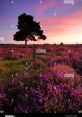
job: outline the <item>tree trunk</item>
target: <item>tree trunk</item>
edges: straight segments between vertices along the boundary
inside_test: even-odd
[[[27,47],[27,40],[25,40],[25,47]]]

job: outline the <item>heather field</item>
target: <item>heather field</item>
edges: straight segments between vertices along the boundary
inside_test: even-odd
[[[69,112],[77,112],[82,110],[82,45],[77,45],[79,44],[73,45],[66,45],[60,44],[62,45],[55,45],[57,44],[51,45],[46,44],[44,45],[28,45],[27,48],[24,48],[23,45],[0,45],[0,111],[18,113],[33,113],[31,112],[49,113],[54,112],[52,113]],[[40,54],[36,53],[37,48],[41,49],[45,49],[46,50],[46,54],[42,53]]]

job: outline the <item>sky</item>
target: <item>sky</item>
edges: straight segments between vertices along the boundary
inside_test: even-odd
[[[66,44],[72,44],[81,43],[82,45],[82,0],[0,0],[0,43],[9,43],[13,44],[14,43],[16,44],[21,43],[25,43],[23,42],[18,42],[13,40],[13,36],[18,30],[17,28],[18,16],[22,14],[23,13],[29,14],[33,16],[35,21],[40,22],[40,24],[43,31],[44,29],[44,34],[45,34],[47,38],[44,42],[43,40],[36,42],[30,41],[27,43],[32,44],[41,44],[48,43],[52,44],[56,43],[58,44],[62,42]]]

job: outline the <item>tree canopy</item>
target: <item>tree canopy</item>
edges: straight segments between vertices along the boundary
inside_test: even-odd
[[[39,23],[35,21],[34,20],[33,16],[29,15],[28,15],[25,13],[24,13],[19,16],[18,17],[18,25],[17,26],[19,31],[15,33],[17,34],[14,35],[14,40],[19,41],[23,41],[27,42],[25,43],[26,45],[28,40],[34,41],[41,40],[39,39],[45,40],[46,38],[47,37],[43,34],[43,30],[41,30],[40,23]]]

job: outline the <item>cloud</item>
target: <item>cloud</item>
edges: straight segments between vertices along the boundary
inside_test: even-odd
[[[73,8],[71,4],[71,8],[69,5],[63,3],[63,0],[62,1],[61,3],[61,1],[53,0],[45,0],[42,4],[36,3],[31,5],[32,10],[34,10],[33,14],[35,12],[36,14],[34,15],[38,18],[37,19],[36,21],[40,22],[41,26],[42,24],[42,29],[44,30],[44,34],[48,37],[47,38],[46,42],[52,42],[54,43],[55,38],[59,40],[60,38],[65,41],[66,37],[73,38],[73,39],[75,38],[76,39],[79,35],[81,40],[82,36],[81,37],[82,26],[82,7]],[[9,41],[14,42],[10,40],[13,40],[13,34],[11,34],[10,29],[9,31],[8,29],[9,33],[4,35],[6,42],[11,42]],[[9,24],[7,25],[11,24],[10,26],[13,24],[10,22],[15,22],[15,20],[11,18],[12,19],[7,19],[9,18],[5,19],[7,20],[3,19],[3,24],[7,24],[5,23]],[[49,8],[52,12],[52,13],[51,17],[46,16],[45,13],[48,12]],[[56,11],[52,9],[56,9],[60,14],[54,17],[53,12],[54,11]],[[76,34],[77,32],[77,36]],[[52,41],[51,39],[52,37]],[[16,20],[17,22],[17,19]],[[44,41],[43,42],[44,44]]]
[[[82,23],[82,15],[81,14],[82,8],[81,8],[79,9],[78,10],[78,11],[71,13],[65,16],[55,17],[55,19],[52,15],[52,17],[49,17],[45,18],[47,17],[40,18],[41,23],[44,27],[45,28],[47,29],[45,30],[50,30],[48,31],[55,29],[53,30],[58,29],[64,28],[65,30],[68,29],[69,26],[74,26],[74,27]],[[63,29],[62,31],[64,31]]]
[[[35,10],[37,15],[41,16],[45,13],[44,12],[50,8],[54,7],[56,5],[54,1],[55,0],[47,0],[45,1],[41,4],[37,4],[39,3],[32,5],[32,6],[34,10]]]

